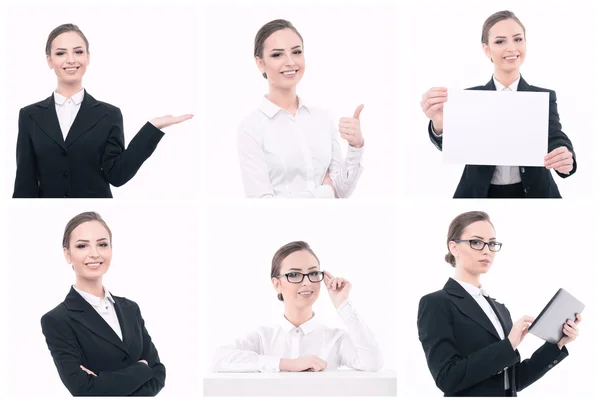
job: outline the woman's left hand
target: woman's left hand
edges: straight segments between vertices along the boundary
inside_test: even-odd
[[[573,155],[564,145],[555,149],[544,157],[544,166],[548,169],[554,169],[558,172],[565,174],[570,173],[573,168]]]
[[[342,137],[347,141],[348,141],[349,145],[355,148],[360,148],[364,146],[364,141],[360,125],[360,114],[365,106],[361,104],[356,109],[352,118],[342,117],[339,122],[339,131]]]
[[[174,116],[170,115],[154,118],[149,122],[158,129],[162,129],[182,122],[192,118],[194,116],[191,114],[187,114],[180,116]]]
[[[560,340],[557,345],[560,349],[567,344],[573,341],[577,338],[579,330],[578,329],[578,324],[582,321],[582,317],[580,314],[576,314],[576,319],[574,322],[569,319],[563,326],[563,332],[565,335]]]
[[[345,301],[348,299],[350,291],[351,291],[352,285],[349,281],[343,278],[337,278],[327,271],[324,271],[324,281],[333,304],[336,309]]]

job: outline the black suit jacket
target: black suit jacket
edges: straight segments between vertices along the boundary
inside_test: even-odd
[[[565,178],[575,173],[577,166],[573,145],[562,129],[557,108],[555,91],[547,89],[531,86],[521,76],[517,89],[518,91],[549,92],[549,119],[548,152],[564,145],[573,155],[574,164],[572,171],[568,174],[557,173],[560,177]],[[480,165],[466,165],[453,198],[487,198],[490,184],[496,166]],[[562,198],[550,171],[544,167],[535,167],[519,166],[525,198]],[[438,149],[442,151],[443,136],[437,137],[433,130],[433,124],[430,120],[428,129],[430,139]],[[467,90],[496,90],[493,77],[486,85],[471,88]]]
[[[425,352],[428,366],[437,386],[447,396],[505,396],[504,377],[503,369],[508,368],[510,392],[513,396],[540,378],[569,354],[565,346],[560,351],[557,346],[546,342],[529,359],[521,360],[518,350],[513,350],[508,337],[513,324],[509,311],[504,305],[490,298],[487,299],[500,321],[506,338],[501,340],[494,326],[480,306],[466,290],[455,280],[450,278],[442,290],[426,295],[420,300],[417,321],[419,337]]]
[[[72,288],[64,301],[42,317],[41,322],[43,333],[62,382],[73,396],[154,396],[164,387],[166,374],[165,367],[160,361],[157,351],[145,327],[138,305],[134,302],[125,298],[113,296],[117,314],[123,337],[123,342],[107,323],[81,295]],[[93,372],[98,376],[89,375],[81,369],[80,364]],[[148,364],[143,363],[138,360],[146,360]]]
[[[149,123],[145,124],[125,150],[122,113],[117,107],[98,101],[86,92],[79,111],[65,139],[61,131],[55,107],[54,94],[45,100],[21,109],[19,117],[19,129],[16,153],[17,166],[13,198],[45,197],[112,198],[110,184],[118,187],[129,181],[136,173],[143,163],[155,150],[164,133]]]

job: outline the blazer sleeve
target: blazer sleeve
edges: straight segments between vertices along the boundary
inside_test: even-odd
[[[35,198],[39,197],[39,188],[37,163],[35,153],[28,128],[28,118],[24,110],[25,109],[21,109],[19,114],[18,127],[18,134],[16,152],[16,160],[17,164],[16,171],[16,175],[14,187],[13,198]]]
[[[436,135],[433,129],[433,123],[430,119],[428,126],[428,129],[429,137],[431,141],[438,150],[442,151],[443,147],[443,135]]]
[[[453,394],[470,387],[517,363],[519,358],[513,349],[508,338],[491,344],[477,351],[465,356],[460,353],[454,336],[452,316],[446,299],[433,294],[425,296],[420,300],[417,321],[419,337],[425,353],[428,366],[438,388],[446,394]]]
[[[557,97],[555,91],[550,90],[549,95],[549,133],[548,152],[550,152],[557,148],[564,146],[573,154],[573,168],[570,173],[564,174],[557,171],[556,172],[560,177],[565,178],[574,174],[577,168],[576,157],[573,146],[570,140],[562,130],[562,125],[561,125],[557,107]]]
[[[523,360],[515,366],[516,387],[518,392],[519,392],[539,379],[557,364],[569,355],[566,347],[558,349],[557,345],[546,342],[534,352],[531,358]]]
[[[46,314],[40,319],[43,333],[62,382],[73,396],[125,396],[131,394],[154,376],[153,369],[147,365],[139,362],[123,369],[113,371],[99,372],[94,376],[86,373],[80,367],[83,361],[82,355],[76,337],[67,323],[50,315]]]
[[[160,361],[158,353],[146,328],[138,306],[138,312],[142,325],[143,347],[141,358],[142,359],[147,361],[149,366],[152,370],[152,375],[153,377],[132,393],[131,396],[154,396],[158,394],[165,385],[166,372],[166,368]]]
[[[118,187],[123,185],[129,181],[137,172],[142,165],[153,153],[165,133],[147,122],[134,137],[126,149],[123,128],[123,120],[121,112],[118,108],[114,114],[114,117],[102,157],[101,165],[108,182],[114,186]]]

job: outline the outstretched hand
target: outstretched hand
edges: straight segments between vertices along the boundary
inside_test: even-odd
[[[150,120],[150,123],[157,128],[162,129],[182,122],[192,118],[194,116],[191,114],[184,114],[186,115],[176,116],[169,115],[153,118],[155,119]]]

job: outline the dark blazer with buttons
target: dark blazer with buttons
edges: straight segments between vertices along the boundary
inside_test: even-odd
[[[63,137],[56,112],[54,95],[42,101],[21,109],[19,117],[19,129],[16,152],[17,166],[13,198],[69,197],[88,198],[112,198],[110,184],[118,187],[128,182],[136,173],[143,163],[155,150],[164,133],[147,122],[132,140],[126,150],[124,139],[122,113],[117,107],[98,101],[85,91],[79,111],[66,137]]]
[[[82,296],[72,288],[64,301],[42,317],[41,324],[43,333],[62,382],[73,396],[154,396],[164,387],[166,374],[165,367],[160,361],[157,351],[146,329],[138,305],[134,302],[125,298],[113,296],[116,310],[123,337],[123,342],[107,323]],[[80,364],[93,372],[98,376],[89,375],[81,369]],[[146,360],[148,364],[143,363],[138,360]]]
[[[577,166],[573,145],[562,129],[557,108],[555,91],[538,87],[530,86],[521,76],[517,89],[518,91],[549,92],[549,121],[548,144],[548,153],[557,148],[564,146],[572,153],[574,162],[572,171],[568,174],[557,173],[560,177],[565,178],[575,173]],[[496,166],[482,165],[466,165],[453,198],[487,198],[492,177]],[[559,191],[550,171],[544,167],[534,167],[520,166],[520,171],[524,194],[525,198],[561,198]],[[433,124],[430,120],[428,128],[430,140],[438,149],[442,151],[443,136],[436,136],[433,130]],[[492,78],[486,85],[471,88],[467,90],[484,90],[495,91],[496,87]]]
[[[442,290],[426,295],[420,300],[417,321],[419,337],[424,350],[428,366],[438,388],[447,396],[506,396],[503,369],[508,368],[510,387],[509,393],[513,396],[539,379],[569,354],[565,346],[561,350],[554,344],[546,343],[534,352],[531,358],[522,361],[518,350],[513,350],[508,337],[513,324],[509,311],[504,305],[491,298],[486,298],[499,318],[506,338],[501,340],[495,328],[483,310],[468,292],[455,280],[450,278]]]

